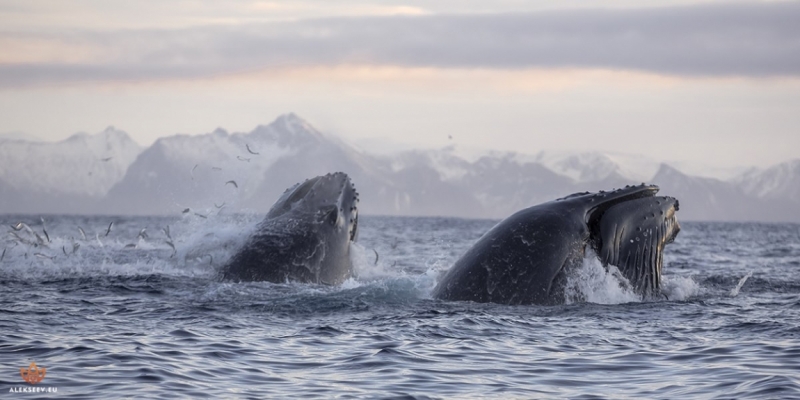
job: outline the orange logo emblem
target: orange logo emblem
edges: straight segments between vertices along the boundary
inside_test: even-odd
[[[42,381],[46,374],[46,368],[39,368],[33,361],[28,368],[20,368],[20,374],[23,379],[30,384],[34,385]]]

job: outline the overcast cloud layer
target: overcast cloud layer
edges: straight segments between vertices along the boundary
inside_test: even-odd
[[[679,76],[738,76],[759,77],[800,75],[800,3],[763,3],[751,4],[686,6],[666,8],[550,11],[520,14],[442,15],[337,18],[228,26],[213,26],[173,30],[136,30],[101,32],[65,32],[58,34],[0,33],[0,39],[23,48],[26,41],[61,49],[64,56],[50,54],[40,60],[34,56],[0,64],[0,87],[12,87],[97,81],[149,80],[195,78],[266,69],[306,66],[330,66],[346,64],[391,65],[415,67],[470,68],[493,68],[566,67],[640,70]]]

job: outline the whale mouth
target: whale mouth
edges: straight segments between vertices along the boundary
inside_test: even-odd
[[[358,209],[359,195],[347,174],[340,172],[336,172],[312,178],[287,189],[271,208],[267,215],[268,218],[278,218],[285,215],[294,214],[307,214],[314,215],[319,225],[348,230],[348,237],[350,241],[355,241],[358,236]]]
[[[676,216],[679,206],[678,200],[671,197],[655,196],[658,188],[641,186],[612,192],[615,196],[594,209],[592,215],[588,216],[590,236],[589,242],[604,265],[615,265],[639,293],[646,295],[657,294],[661,286],[664,246],[674,241],[681,229]]]

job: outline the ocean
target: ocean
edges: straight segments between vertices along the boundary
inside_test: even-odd
[[[305,284],[233,283],[218,280],[218,270],[260,221],[259,215],[200,215],[189,213],[176,217],[44,216],[1,216],[0,269],[0,393],[3,398],[444,398],[532,398],[621,399],[800,398],[800,224],[684,222],[675,243],[667,246],[664,267],[664,298],[643,300],[625,288],[591,256],[571,278],[565,306],[511,306],[433,300],[429,295],[439,275],[497,221],[460,219],[361,216],[359,241],[353,252],[357,275],[337,288]],[[47,370],[40,383],[25,383],[19,369],[29,369],[32,363]],[[11,228],[18,222],[25,222],[32,230]]]

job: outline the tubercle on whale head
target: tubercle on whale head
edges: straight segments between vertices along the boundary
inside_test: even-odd
[[[592,195],[596,201],[590,201],[585,216],[585,223],[589,226],[594,225],[602,216],[606,209],[625,201],[648,197],[652,197],[656,195],[660,189],[657,185],[647,185],[643,183],[640,185],[628,185],[624,188],[614,189],[609,192],[605,192],[601,191]]]
[[[347,174],[340,172],[334,172],[308,179],[289,188],[275,203],[267,214],[267,218],[277,218],[287,213],[316,214],[321,221],[326,221],[336,226],[346,227],[357,211],[358,195],[353,184]]]

